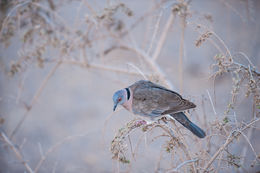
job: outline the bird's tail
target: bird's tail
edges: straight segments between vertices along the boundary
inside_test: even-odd
[[[185,127],[191,131],[192,133],[200,138],[204,138],[206,135],[204,131],[199,127],[190,121],[187,117],[183,112],[178,112],[180,113],[171,114],[169,114]]]

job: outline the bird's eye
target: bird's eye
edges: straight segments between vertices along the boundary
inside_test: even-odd
[[[118,98],[118,102],[119,102],[123,99],[121,98],[122,97]]]

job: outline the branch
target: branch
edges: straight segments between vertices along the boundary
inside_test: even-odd
[[[166,77],[165,73],[164,73],[156,62],[152,60],[150,56],[142,50],[137,47],[132,47],[128,45],[123,45],[119,46],[113,46],[105,51],[106,55],[107,54],[116,49],[121,49],[131,51],[135,53],[144,59],[144,60],[150,67],[153,71],[157,72],[158,75],[161,81],[168,87],[172,89],[173,89],[173,86],[170,81],[166,79]]]
[[[199,160],[197,159],[191,159],[193,160],[188,160],[180,164],[175,168],[172,170],[167,172],[179,172],[178,169],[179,169],[185,165],[189,163],[195,162]]]
[[[158,32],[161,19],[164,11],[162,10],[158,16],[157,22],[156,22],[154,31],[151,39],[150,44],[147,50],[147,54],[150,54],[150,52],[153,46],[154,42],[155,39]]]
[[[1,136],[5,142],[5,143],[12,149],[16,156],[21,162],[25,167],[26,169],[29,173],[33,173],[33,171],[31,167],[29,165],[25,160],[20,152],[11,141],[5,134],[4,132],[1,132]]]
[[[130,70],[128,70],[124,68],[118,68],[113,66],[105,65],[104,65],[100,63],[91,63],[85,64],[87,63],[83,62],[72,60],[62,60],[62,63],[65,64],[70,64],[79,66],[83,68],[89,68],[107,71],[109,71],[121,74],[123,73],[125,74],[137,76],[142,75],[144,78],[152,76],[146,73],[142,73],[138,68],[135,68],[133,64],[129,63],[127,63],[127,64],[136,69],[137,72]]]
[[[246,130],[248,128],[252,125],[260,120],[260,118],[258,118],[254,120],[249,123],[245,126],[239,130],[236,130],[236,129],[230,133],[229,137],[227,138],[225,142],[219,149],[212,157],[209,162],[208,162],[204,168],[204,172],[207,172],[207,170],[218,156],[234,139],[240,136],[242,131]],[[236,134],[234,133],[237,132]]]
[[[166,37],[170,28],[173,23],[175,16],[173,13],[171,13],[169,18],[163,30],[160,38],[157,45],[154,53],[152,59],[154,62],[157,59],[160,53],[164,43],[165,43]]]
[[[49,155],[50,154],[54,152],[55,150],[66,142],[67,142],[79,137],[83,137],[87,135],[88,133],[84,134],[72,136],[69,136],[63,139],[62,141],[58,142],[50,148],[49,149],[45,154],[45,155],[42,156],[40,160],[37,164],[34,170],[34,173],[37,173],[42,165]]]
[[[60,65],[61,63],[61,61],[59,61],[51,70],[46,77],[42,82],[39,88],[34,95],[32,99],[31,103],[28,107],[21,120],[20,120],[15,128],[11,134],[10,138],[12,139],[17,132],[20,128],[23,123],[29,114],[30,111],[34,105],[37,101],[40,95],[47,84],[49,80],[54,74]]]

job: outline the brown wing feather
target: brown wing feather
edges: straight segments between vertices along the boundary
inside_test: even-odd
[[[179,112],[190,109],[195,108],[196,106],[195,104],[187,100],[184,99],[180,102],[182,102],[180,106],[179,110],[174,109],[170,109],[162,113],[162,115],[174,113]]]
[[[184,99],[177,93],[161,86],[153,83],[149,81],[143,81],[143,80],[137,82],[131,86],[130,87],[132,90],[134,94],[133,95],[133,109],[134,113],[145,115],[152,115],[156,114],[161,115],[178,112],[182,111],[196,107],[196,105],[189,101]]]

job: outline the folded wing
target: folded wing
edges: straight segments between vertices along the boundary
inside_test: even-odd
[[[140,115],[146,116],[150,116],[154,117],[166,114],[174,113],[179,112],[196,107],[196,105],[189,101],[184,99],[177,93],[173,91],[172,91],[148,81],[140,81],[140,85],[138,83],[134,89],[133,100],[133,112]]]

